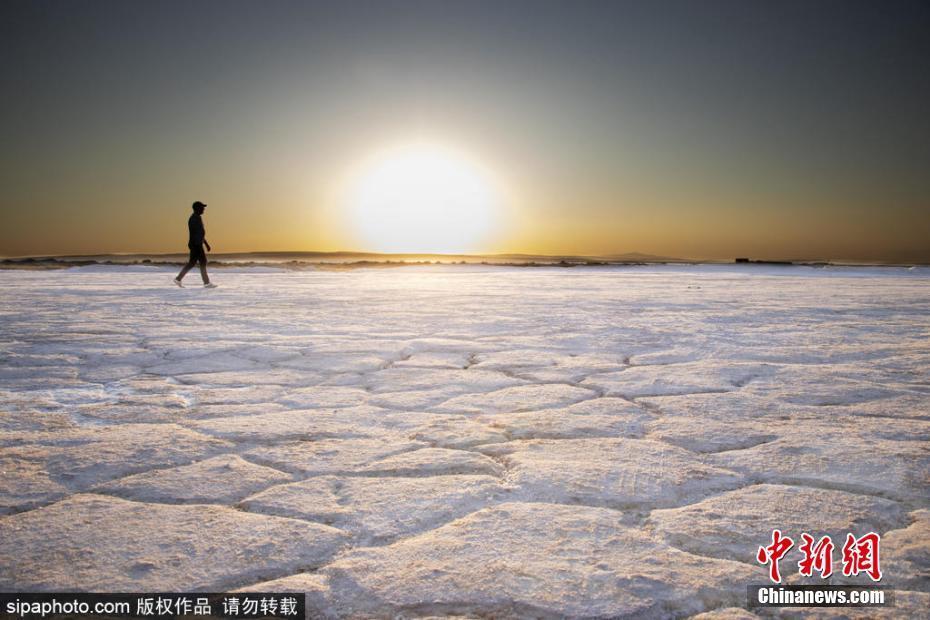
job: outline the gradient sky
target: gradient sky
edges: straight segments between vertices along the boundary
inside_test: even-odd
[[[441,2],[23,2],[7,0],[0,5],[0,127],[0,256],[184,251],[190,202],[207,201],[207,232],[215,251],[367,250],[341,214],[340,187],[351,170],[379,149],[421,140],[454,147],[494,174],[505,210],[495,234],[473,251],[563,254],[611,254],[635,251],[674,257],[930,261],[930,3],[925,1],[679,2]]]

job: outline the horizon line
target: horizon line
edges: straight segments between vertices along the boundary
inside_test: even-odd
[[[706,258],[661,256],[636,251],[610,254],[553,254],[508,252],[496,253],[391,252],[377,252],[348,250],[328,251],[286,251],[274,250],[267,251],[215,252],[211,256],[228,257],[266,256],[271,257],[302,256],[329,257],[386,257],[469,259],[504,259],[558,261],[600,261],[654,263],[715,264],[731,264],[735,263],[764,264],[829,265],[894,266],[930,265],[930,261],[889,261],[856,259],[796,258],[758,259],[748,256],[737,256],[730,258]],[[26,261],[63,261],[115,257],[132,257],[151,258],[184,256],[186,252],[105,252],[92,254],[47,254],[25,255],[0,255],[0,262],[15,263]]]

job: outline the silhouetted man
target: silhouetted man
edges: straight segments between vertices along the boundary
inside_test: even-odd
[[[211,250],[210,246],[205,237],[205,231],[202,219],[202,215],[207,205],[199,201],[192,203],[193,213],[188,220],[190,257],[188,262],[182,269],[177,277],[173,280],[176,285],[183,288],[182,280],[187,273],[195,264],[199,264],[200,271],[205,288],[216,288],[217,285],[210,282],[206,268],[207,259],[204,249],[204,245],[207,251]]]

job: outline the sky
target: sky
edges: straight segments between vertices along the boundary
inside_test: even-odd
[[[603,255],[633,252],[684,258],[930,262],[930,2],[595,1],[434,1],[262,2],[55,2],[6,0],[0,8],[0,256],[185,252],[191,202],[205,201],[207,237],[216,252],[368,250]]]

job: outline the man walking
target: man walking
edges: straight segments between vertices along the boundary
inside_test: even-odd
[[[173,281],[178,287],[183,287],[182,280],[187,273],[195,264],[199,264],[200,272],[205,288],[215,288],[218,286],[210,282],[206,268],[207,259],[204,249],[204,245],[207,251],[211,250],[210,246],[205,237],[205,231],[202,219],[202,215],[207,205],[197,200],[192,206],[194,212],[188,220],[190,257],[188,262]]]

